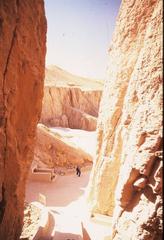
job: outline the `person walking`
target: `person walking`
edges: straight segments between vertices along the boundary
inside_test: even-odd
[[[79,166],[77,166],[76,169],[76,175],[80,177],[81,173],[81,170]]]

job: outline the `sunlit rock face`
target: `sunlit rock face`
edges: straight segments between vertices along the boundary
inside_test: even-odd
[[[92,162],[92,155],[88,153],[84,150],[76,145],[71,143],[67,138],[62,137],[62,135],[58,134],[56,134],[48,128],[42,124],[38,124],[37,129],[37,138],[36,142],[34,159],[34,163],[38,165],[38,167],[42,167],[42,164],[45,164],[46,168],[47,166],[51,168],[52,168],[56,166],[61,166],[81,165]]]
[[[65,127],[77,129],[82,129],[92,131],[96,129],[98,112],[99,108],[100,99],[102,94],[103,82],[99,80],[88,79],[76,76],[71,74],[66,71],[55,66],[51,66],[53,67],[46,69],[45,83],[44,92],[43,105],[41,117],[40,122],[47,126],[56,127]]]
[[[43,91],[43,86],[45,58],[46,24],[44,9],[44,5],[42,0],[14,0],[10,1],[2,0],[0,2],[0,91],[0,177],[0,239],[9,240],[14,240],[18,239],[21,231],[24,205],[24,194],[25,182],[27,175],[33,156],[33,149],[36,126],[40,116]]]
[[[149,0],[123,1],[120,8],[115,30],[109,52],[109,68],[108,73],[109,79],[106,81],[101,103],[98,121],[97,138],[98,142],[97,147],[97,153],[90,179],[89,187],[88,200],[92,213],[97,212],[109,215],[113,215],[113,239],[131,239],[135,240],[142,239],[161,239],[162,196],[161,198],[162,174],[161,150],[162,140],[162,33],[162,1],[158,0]]]

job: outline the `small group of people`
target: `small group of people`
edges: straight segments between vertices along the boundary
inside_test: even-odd
[[[80,177],[81,173],[81,170],[79,166],[77,166],[76,169],[76,175]]]

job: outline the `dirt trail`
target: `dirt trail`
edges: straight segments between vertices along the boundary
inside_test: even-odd
[[[28,181],[26,189],[26,202],[38,201],[39,197],[39,194],[46,196],[46,204],[53,214],[55,219],[55,230],[54,228],[55,235],[53,240],[82,240],[82,228],[81,223],[82,221],[86,231],[91,240],[102,240],[107,233],[109,233],[109,227],[94,223],[89,221],[87,217],[87,211],[85,201],[85,193],[86,189],[89,179],[90,171],[85,171],[84,172],[82,168],[82,173],[80,177],[76,176],[76,172],[72,173],[66,173],[66,175],[62,176],[59,175],[55,181],[50,183],[42,182],[36,182]]]

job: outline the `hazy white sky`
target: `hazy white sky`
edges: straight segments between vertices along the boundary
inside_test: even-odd
[[[107,53],[114,28],[117,14],[120,6],[121,0],[45,0],[45,7],[48,26],[47,39],[47,46],[46,65],[56,65],[74,74],[86,77],[104,79],[107,66]]]

